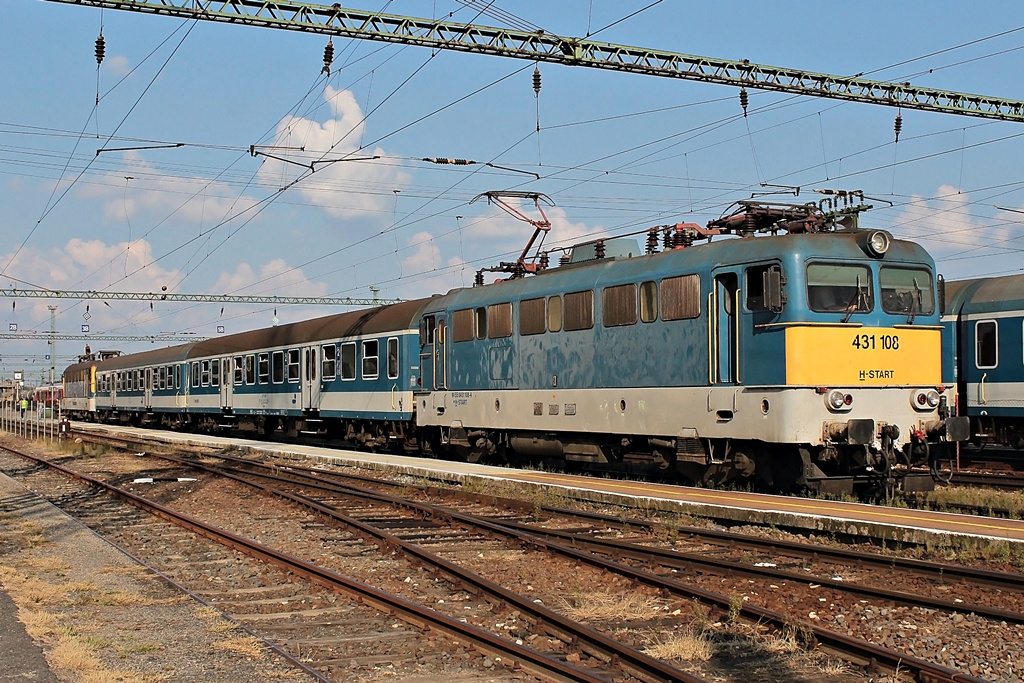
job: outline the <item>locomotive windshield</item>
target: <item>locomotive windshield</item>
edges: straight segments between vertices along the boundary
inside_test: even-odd
[[[824,263],[812,263],[807,266],[807,289],[809,306],[814,311],[823,312],[866,313],[873,309],[873,289],[870,270],[867,266]]]
[[[934,301],[931,271],[923,268],[904,268],[882,267],[879,274],[882,308],[886,313],[916,315],[928,315],[934,313]]]

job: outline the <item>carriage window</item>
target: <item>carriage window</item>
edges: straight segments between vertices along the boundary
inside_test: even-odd
[[[631,325],[637,323],[637,288],[635,284],[629,284],[604,288],[602,293],[603,325],[609,327]]]
[[[157,383],[158,389],[162,390],[166,388],[167,371],[166,367],[163,366],[158,369]]]
[[[210,360],[203,360],[201,363],[201,386],[209,386],[211,382],[210,381]]]
[[[276,351],[271,354],[271,382],[275,384],[283,383],[285,375],[284,360],[284,351]]]
[[[667,278],[661,281],[661,317],[663,321],[691,319],[699,317],[701,310],[701,298],[700,279],[699,275],[692,274],[677,277]]]
[[[215,386],[219,386],[220,380],[221,363],[220,359],[215,359],[211,361],[211,385]]]
[[[474,312],[471,308],[470,309],[457,310],[452,313],[452,342],[458,342],[468,341],[474,339]]]
[[[476,339],[485,339],[487,336],[487,311],[485,307],[480,307],[475,310],[474,318],[475,330],[475,335]]]
[[[434,315],[430,315],[424,317],[420,325],[420,344],[423,346],[434,344],[434,339],[436,324],[436,319]]]
[[[548,307],[547,324],[549,332],[559,332],[562,328],[562,302],[561,297],[556,295],[548,298]]]
[[[258,380],[259,384],[266,384],[269,382],[270,374],[270,368],[269,353],[260,353],[258,357]]]
[[[521,301],[519,308],[519,324],[521,336],[540,334],[546,332],[545,309],[545,298],[537,298]]]
[[[245,385],[253,385],[257,382],[255,355],[250,354],[245,357],[244,379]]]
[[[245,375],[244,370],[244,356],[235,356],[233,359],[233,385],[243,385]]]
[[[287,378],[288,382],[298,382],[300,378],[300,353],[299,349],[288,349],[287,374]]]
[[[859,265],[815,263],[807,265],[807,288],[809,307],[816,312],[870,312],[873,308],[873,288],[869,267]]]
[[[336,378],[336,362],[337,346],[333,344],[322,346],[322,362],[321,375],[323,380],[332,380]]]
[[[998,363],[998,352],[997,337],[998,325],[996,321],[978,321],[975,328],[976,342],[976,366],[980,369],[986,369],[995,368]]]
[[[192,374],[191,379],[191,387],[200,387],[200,382],[199,361],[193,361],[191,365]]]
[[[341,378],[344,380],[354,380],[356,376],[356,346],[355,342],[343,343],[341,349]]]
[[[490,339],[511,337],[512,332],[512,304],[509,302],[490,305],[487,310],[488,324],[488,335]]]
[[[367,340],[362,342],[362,379],[376,379],[378,376],[378,362],[379,342],[376,340]]]
[[[931,315],[935,309],[931,272],[927,269],[881,267],[879,275],[880,296],[883,310],[887,313],[914,315]]]
[[[642,282],[640,289],[640,319],[645,323],[649,323],[655,321],[658,315],[658,290],[657,283],[652,281]]]
[[[593,310],[593,291],[589,290],[580,292],[568,293],[564,296],[564,329],[568,331],[588,329],[592,328],[594,323]]]
[[[387,340],[387,371],[389,379],[396,379],[399,375],[399,339],[392,337]]]

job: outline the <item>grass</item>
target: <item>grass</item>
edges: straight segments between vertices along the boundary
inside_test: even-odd
[[[650,637],[651,644],[642,651],[655,658],[670,661],[698,661],[705,662],[710,660],[714,653],[714,647],[710,640],[704,633],[688,630],[677,633],[667,634],[655,634]]]
[[[563,612],[568,616],[579,621],[604,620],[648,620],[663,607],[661,601],[638,592],[631,592],[623,596],[611,596],[600,593],[576,593],[567,598],[563,598]]]
[[[262,658],[265,653],[264,644],[258,639],[254,637],[236,637],[212,643],[212,647],[216,649],[233,652],[248,657],[258,659]]]

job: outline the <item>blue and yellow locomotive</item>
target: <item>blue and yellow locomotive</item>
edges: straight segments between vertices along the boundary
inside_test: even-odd
[[[933,260],[921,247],[877,230],[858,230],[853,195],[842,195],[843,206],[741,202],[737,211],[702,227],[689,223],[649,230],[643,251],[635,237],[596,240],[570,249],[555,267],[546,267],[553,251],[501,266],[511,277],[443,295],[74,366],[65,373],[66,382],[93,373],[95,418],[211,430],[228,428],[295,437],[303,433],[339,437],[363,446],[478,459],[514,454],[620,468],[640,464],[673,471],[702,484],[744,479],[782,490],[851,491],[855,484],[921,486],[927,474],[905,478],[915,464],[934,467],[941,445],[968,438],[968,419],[952,415],[941,373],[941,343]]]

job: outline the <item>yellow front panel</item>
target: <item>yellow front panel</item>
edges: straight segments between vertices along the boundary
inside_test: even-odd
[[[791,385],[834,386],[879,385],[936,385],[941,383],[941,342],[939,329],[908,329],[824,326],[800,326],[786,328],[786,382]]]

